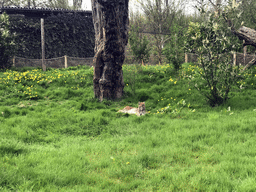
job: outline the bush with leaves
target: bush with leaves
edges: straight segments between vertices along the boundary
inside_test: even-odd
[[[201,69],[195,74],[199,77],[193,79],[194,84],[197,90],[206,97],[208,101],[211,106],[215,106],[223,104],[228,98],[230,91],[237,81],[240,76],[238,75],[240,72],[239,66],[232,66],[232,52],[238,50],[240,45],[233,42],[238,42],[231,40],[236,38],[231,32],[229,28],[227,27],[226,22],[223,16],[228,12],[231,13],[235,13],[236,7],[232,5],[232,8],[225,10],[220,16],[215,13],[207,13],[201,10],[206,19],[201,23],[190,23],[186,37],[186,48],[188,52],[193,52],[197,54],[198,58],[198,63]]]
[[[129,42],[131,47],[132,53],[137,61],[141,62],[145,62],[144,63],[148,61],[150,55],[150,51],[151,49],[149,46],[149,42],[146,36],[141,37],[139,33],[139,28],[135,28],[132,24],[129,34]]]
[[[184,36],[182,32],[182,27],[175,24],[173,24],[173,25],[171,28],[172,35],[170,35],[170,38],[168,42],[165,46],[162,51],[165,56],[169,62],[170,63],[172,63],[176,71],[180,69],[183,62],[184,48]]]
[[[7,69],[11,67],[10,58],[14,55],[14,51],[15,45],[14,46],[13,35],[10,33],[9,28],[9,18],[7,14],[5,13],[4,13],[0,15],[0,69]]]

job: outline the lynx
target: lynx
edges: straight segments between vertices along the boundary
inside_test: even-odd
[[[127,106],[123,109],[118,111],[119,112],[131,114],[136,114],[138,116],[144,115],[146,114],[145,103],[146,102],[139,102],[138,104],[138,108],[134,108],[134,107]]]

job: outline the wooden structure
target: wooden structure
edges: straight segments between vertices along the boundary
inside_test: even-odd
[[[26,17],[31,17],[40,18],[41,20],[41,37],[42,57],[42,68],[45,72],[46,68],[45,61],[45,42],[44,23],[44,18],[45,18],[51,15],[57,15],[63,13],[73,14],[77,13],[82,15],[83,16],[90,16],[92,15],[92,11],[72,10],[62,9],[58,9],[38,8],[32,8],[12,7],[1,7],[0,10],[0,14],[4,13],[4,12],[8,14],[9,15],[22,15]]]
[[[5,12],[9,15],[14,15],[12,14],[19,15],[23,15],[26,17],[27,17],[45,18],[51,15],[57,15],[61,13],[65,13],[72,14],[77,13],[83,16],[90,16],[92,15],[92,11],[75,10],[59,9],[40,8],[34,8],[10,7],[0,7],[0,13],[1,15],[4,11]]]
[[[237,30],[236,31],[232,25],[231,28],[231,29],[234,34],[239,37],[239,39],[243,40],[244,52],[244,59],[246,55],[246,46],[249,45],[256,47],[256,30],[243,26],[242,26]],[[251,67],[251,66],[256,64],[256,58],[253,58],[244,68],[244,70]]]

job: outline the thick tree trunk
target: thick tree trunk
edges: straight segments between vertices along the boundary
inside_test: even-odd
[[[123,90],[124,86],[122,66],[125,58],[125,47],[128,41],[128,0],[92,0],[92,7],[93,19],[95,31],[95,45],[94,68],[94,77],[93,81],[94,85],[94,91],[95,97],[100,99],[101,101],[104,99],[114,99],[121,98],[123,94]]]

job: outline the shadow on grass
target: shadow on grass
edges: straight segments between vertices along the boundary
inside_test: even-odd
[[[27,150],[14,147],[15,146],[0,146],[0,156],[9,155],[17,156],[23,153],[27,153]]]

